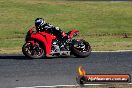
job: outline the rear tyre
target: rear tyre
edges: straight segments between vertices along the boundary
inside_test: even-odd
[[[42,58],[43,57],[45,53],[43,48],[38,44],[34,44],[34,46],[32,46],[32,44],[28,42],[24,44],[22,48],[22,51],[25,56],[29,58],[36,59]]]
[[[91,54],[91,50],[92,50],[90,45],[87,41],[83,40],[78,40],[80,41],[76,40],[73,45],[72,44],[71,50],[74,55],[78,57],[87,57]],[[81,42],[81,46],[80,44]]]

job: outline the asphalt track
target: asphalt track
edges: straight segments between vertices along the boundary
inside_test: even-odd
[[[77,70],[80,65],[84,67],[88,74],[92,73],[93,74],[130,74],[132,77],[132,53],[131,51],[129,52],[92,52],[92,53],[89,57],[85,58],[76,58],[72,56],[71,57],[63,58],[57,58],[39,59],[35,59],[33,60],[25,58],[23,55],[0,55],[0,88],[9,88],[22,87],[41,86],[61,85],[74,85],[78,84],[76,82]]]

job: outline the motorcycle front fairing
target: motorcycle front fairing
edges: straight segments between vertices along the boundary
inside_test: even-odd
[[[33,33],[31,34],[29,42],[31,42],[33,45],[35,42],[35,40],[39,41],[43,43],[43,47],[45,48],[45,52],[47,56],[48,55],[51,53],[51,48],[53,39],[57,38],[56,37],[56,36],[43,32],[36,32],[38,33]],[[28,42],[28,41],[27,40],[27,42]]]

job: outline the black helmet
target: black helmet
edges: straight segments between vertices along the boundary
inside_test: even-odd
[[[35,21],[35,26],[38,27],[43,25],[44,23],[45,25],[45,22],[43,18],[36,18]]]

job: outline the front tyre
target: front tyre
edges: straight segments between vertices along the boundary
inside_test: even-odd
[[[44,49],[38,44],[34,44],[34,46],[31,46],[33,45],[29,42],[28,42],[24,44],[22,48],[22,51],[25,56],[29,58],[36,59],[42,58],[44,55]]]
[[[71,50],[74,55],[78,57],[87,57],[91,54],[91,50],[92,50],[90,45],[87,41],[83,40],[74,40],[73,44],[72,45]]]

